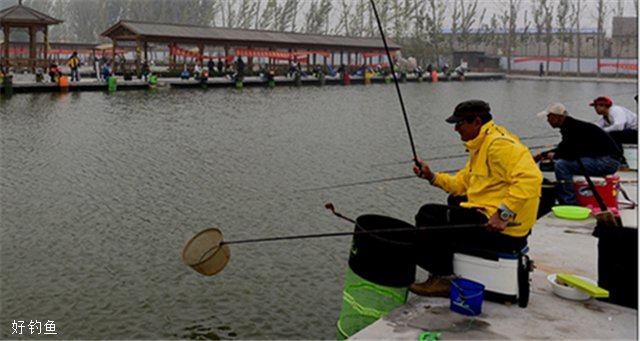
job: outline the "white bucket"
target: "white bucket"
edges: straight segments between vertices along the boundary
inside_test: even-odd
[[[638,170],[638,150],[637,145],[627,144],[623,144],[623,154],[630,169],[633,170]]]

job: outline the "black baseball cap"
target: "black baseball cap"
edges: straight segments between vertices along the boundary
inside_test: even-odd
[[[484,101],[480,100],[468,100],[460,103],[456,106],[452,115],[446,119],[446,122],[451,123],[455,123],[466,119],[472,117],[482,116],[490,114],[491,109],[488,103]]]

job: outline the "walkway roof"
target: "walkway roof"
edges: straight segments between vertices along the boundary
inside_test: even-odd
[[[138,40],[160,42],[173,42],[187,44],[223,45],[280,48],[293,48],[366,51],[377,50],[383,50],[384,46],[381,38],[369,38],[333,36],[285,32],[225,28],[162,23],[142,22],[122,20],[101,34],[117,41]],[[392,42],[388,42],[390,50],[400,50],[400,46]]]

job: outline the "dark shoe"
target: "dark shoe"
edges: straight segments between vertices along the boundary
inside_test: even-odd
[[[450,276],[431,276],[428,280],[422,283],[414,283],[410,285],[409,290],[414,293],[421,296],[436,297],[450,297],[450,280],[454,277]]]

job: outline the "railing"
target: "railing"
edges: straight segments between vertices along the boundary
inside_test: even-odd
[[[6,69],[6,67],[17,68],[47,68],[49,65],[49,61],[44,59],[38,58],[2,58],[2,64]]]

